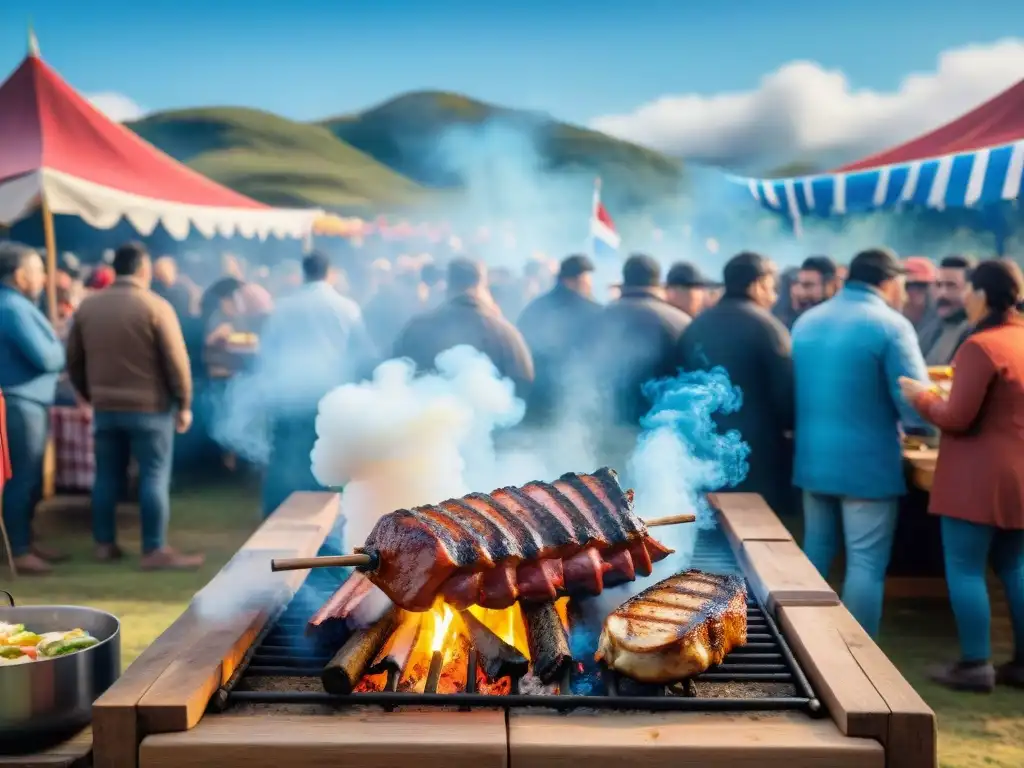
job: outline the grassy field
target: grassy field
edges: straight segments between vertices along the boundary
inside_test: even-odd
[[[254,488],[231,486],[191,490],[174,495],[171,542],[184,550],[204,550],[209,560],[200,573],[141,573],[137,571],[138,529],[135,514],[121,514],[122,543],[131,554],[125,563],[110,567],[90,562],[91,541],[87,513],[48,514],[39,522],[46,543],[74,553],[77,558],[46,579],[19,579],[9,587],[23,603],[70,603],[91,605],[112,612],[123,620],[125,664],[129,662],[182,612],[190,599],[226,562],[257,524],[258,495]],[[887,605],[881,644],[900,669],[936,711],[939,719],[941,767],[946,768],[1021,768],[1024,764],[1024,705],[1020,691],[1002,689],[989,696],[954,693],[928,683],[924,675],[927,665],[955,656],[957,648],[951,617],[944,601],[894,601]],[[1004,609],[998,608],[994,628],[997,659],[1009,655],[1010,632]]]

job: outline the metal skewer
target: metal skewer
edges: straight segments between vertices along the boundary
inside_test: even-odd
[[[271,570],[275,572],[330,567],[355,567],[367,570],[376,570],[376,558],[368,554],[351,554],[349,555],[280,559],[271,560]],[[695,522],[696,518],[695,514],[680,514],[643,521],[648,528]]]

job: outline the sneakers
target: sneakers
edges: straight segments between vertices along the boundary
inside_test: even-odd
[[[992,664],[988,663],[979,665],[975,664],[967,665],[960,661],[933,667],[928,670],[928,678],[934,682],[954,690],[979,693],[990,693],[994,690],[996,683],[996,671]]]
[[[201,554],[183,554],[169,547],[163,547],[144,554],[140,561],[140,568],[144,571],[171,570],[195,570],[201,567],[205,561],[205,556]]]

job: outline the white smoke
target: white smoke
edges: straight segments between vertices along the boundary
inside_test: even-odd
[[[415,377],[413,364],[406,360],[390,360],[378,366],[371,381],[339,387],[322,399],[317,420],[317,439],[312,456],[314,477],[326,487],[341,487],[346,540],[353,546],[363,542],[379,517],[396,509],[438,502],[484,488],[523,482],[536,468],[520,454],[500,460],[493,444],[493,430],[518,424],[524,413],[524,403],[515,396],[513,382],[501,378],[487,356],[468,346],[458,346],[437,356],[437,374]]]

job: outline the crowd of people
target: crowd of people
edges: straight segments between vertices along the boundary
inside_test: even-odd
[[[1024,462],[1024,323],[1017,311],[1024,287],[1019,268],[1001,259],[976,263],[964,257],[899,259],[887,249],[866,250],[843,266],[820,254],[781,274],[767,257],[744,251],[725,262],[720,281],[707,277],[696,264],[677,262],[664,273],[657,259],[640,254],[627,257],[610,301],[595,299],[593,259],[573,254],[557,265],[533,259],[520,277],[461,255],[440,266],[426,257],[402,257],[356,276],[315,252],[293,267],[254,276],[237,260],[225,259],[223,273],[201,294],[166,257],[153,263],[141,244],[119,247],[104,278],[97,269],[79,291],[85,298],[67,298],[56,329],[37,308],[45,278],[39,253],[22,245],[0,244],[0,387],[7,401],[13,480],[5,487],[3,512],[17,564],[24,573],[48,573],[59,556],[32,541],[32,513],[40,492],[47,414],[64,375],[76,400],[94,410],[96,478],[92,493],[96,558],[105,561],[120,558],[113,509],[124,488],[130,459],[137,465],[144,568],[195,568],[202,556],[179,553],[166,544],[173,435],[190,430],[195,379],[229,377],[255,358],[270,382],[264,389],[270,448],[264,479],[264,513],[272,511],[293,491],[319,489],[310,467],[318,402],[330,389],[365,376],[383,359],[403,356],[428,371],[439,352],[463,343],[484,352],[526,403],[526,429],[545,429],[571,418],[600,428],[601,450],[611,457],[635,436],[647,410],[644,383],[679,372],[724,368],[743,397],[742,409],[715,417],[720,431],[737,430],[750,447],[749,473],[736,490],[760,493],[780,515],[805,518],[804,550],[821,573],[827,576],[841,546],[846,551],[843,601],[869,634],[877,635],[901,497],[907,492],[902,461],[903,435],[943,433],[930,510],[941,518],[945,565],[960,638],[962,659],[934,670],[934,679],[953,688],[989,691],[999,682],[1024,687]],[[1017,646],[1014,658],[996,669],[991,658],[986,570],[990,557],[1005,587]],[[957,372],[948,398],[934,392],[927,366],[952,364]],[[238,336],[258,335],[258,355],[237,354]]]

